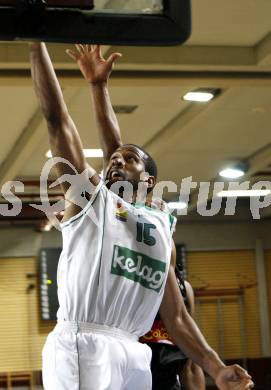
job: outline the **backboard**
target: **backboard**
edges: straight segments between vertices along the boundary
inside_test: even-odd
[[[41,40],[49,42],[78,43],[96,43],[108,45],[138,45],[143,46],[152,45],[161,46],[182,44],[189,36],[191,29],[191,13],[190,0],[57,0],[0,0],[0,40]]]

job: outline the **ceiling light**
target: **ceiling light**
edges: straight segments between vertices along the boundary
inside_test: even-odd
[[[101,158],[103,157],[103,153],[102,149],[83,149],[84,155],[84,156],[89,158],[93,157],[97,157]]]
[[[239,161],[234,163],[220,171],[219,174],[222,177],[230,179],[236,179],[243,176],[247,173],[249,166],[247,162],[245,161]]]
[[[40,227],[39,226],[39,231],[44,232],[49,232],[52,228],[52,224],[48,221],[43,223],[42,223]]]
[[[219,172],[219,175],[222,177],[233,179],[241,177],[246,173],[241,169],[233,168],[228,168]]]
[[[103,157],[103,153],[102,149],[83,149],[84,156],[87,158],[91,158],[96,157],[100,158]],[[51,150],[50,150],[46,153],[46,157],[48,158],[51,158],[52,156]]]
[[[183,99],[188,101],[203,102],[207,102],[211,100],[214,96],[210,93],[202,92],[187,92],[183,97]]]
[[[217,193],[217,196],[220,197],[255,197],[266,196],[271,194],[271,190],[265,189],[267,190],[237,190],[221,191]]]
[[[177,209],[175,210],[180,210],[184,209],[188,207],[187,203],[183,202],[170,202],[167,204],[170,209],[172,210]]]
[[[209,101],[218,95],[221,91],[220,89],[216,88],[202,88],[192,91],[190,91],[183,96],[183,99],[187,101],[202,102],[207,102]]]

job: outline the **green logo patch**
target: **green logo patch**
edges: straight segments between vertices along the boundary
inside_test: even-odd
[[[165,263],[159,260],[154,259],[141,253],[131,250],[127,248],[116,245],[114,245],[113,255],[111,267],[111,273],[117,275],[122,276],[139,283],[146,288],[159,292],[162,286],[164,280],[166,267]]]

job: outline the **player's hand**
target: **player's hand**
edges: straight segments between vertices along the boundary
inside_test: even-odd
[[[217,376],[215,381],[217,386],[220,390],[248,390],[253,388],[254,384],[251,379],[251,376],[243,368],[238,365],[234,365],[230,366],[222,367]]]
[[[89,45],[75,44],[75,50],[66,50],[66,52],[72,59],[76,61],[84,77],[88,82],[93,83],[102,83],[107,81],[113,68],[115,60],[122,56],[120,53],[113,53],[106,59],[102,56],[101,49],[100,45]]]

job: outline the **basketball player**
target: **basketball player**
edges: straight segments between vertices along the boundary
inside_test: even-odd
[[[114,192],[108,189],[95,170],[86,163],[80,138],[75,125],[70,116],[46,48],[44,44],[34,43],[30,45],[31,68],[34,85],[48,128],[50,145],[53,156],[59,156],[72,163],[81,178],[91,184],[92,191],[86,183],[88,201],[84,207],[80,207],[81,201],[73,196],[73,201],[65,211],[62,224],[63,248],[58,267],[58,295],[60,307],[58,313],[58,324],[47,340],[43,350],[44,390],[151,390],[150,362],[151,354],[148,347],[138,342],[138,338],[149,330],[159,307],[161,316],[175,343],[190,357],[205,369],[213,377],[219,389],[250,389],[253,385],[248,373],[237,365],[226,367],[216,354],[209,346],[185,309],[175,278],[173,266],[175,251],[171,244],[171,238],[174,222],[167,213],[133,204],[145,193],[145,188],[150,193],[156,182],[155,163],[145,151],[135,145],[117,145],[112,156],[107,155],[108,164],[106,172],[107,184],[111,186],[121,181],[121,185],[134,189],[129,203],[121,198],[118,191]],[[99,56],[99,48],[94,52],[87,46],[77,45],[78,51],[70,53],[76,60],[88,83],[98,82],[87,77],[94,58],[101,66],[106,62],[106,75],[116,58],[112,56],[108,63]],[[73,173],[69,164],[59,163],[56,168],[59,178]],[[98,88],[97,101],[104,104],[108,103],[104,85],[102,89]],[[66,197],[69,192],[69,183],[63,182],[62,187]],[[99,223],[88,217],[94,213]]]

